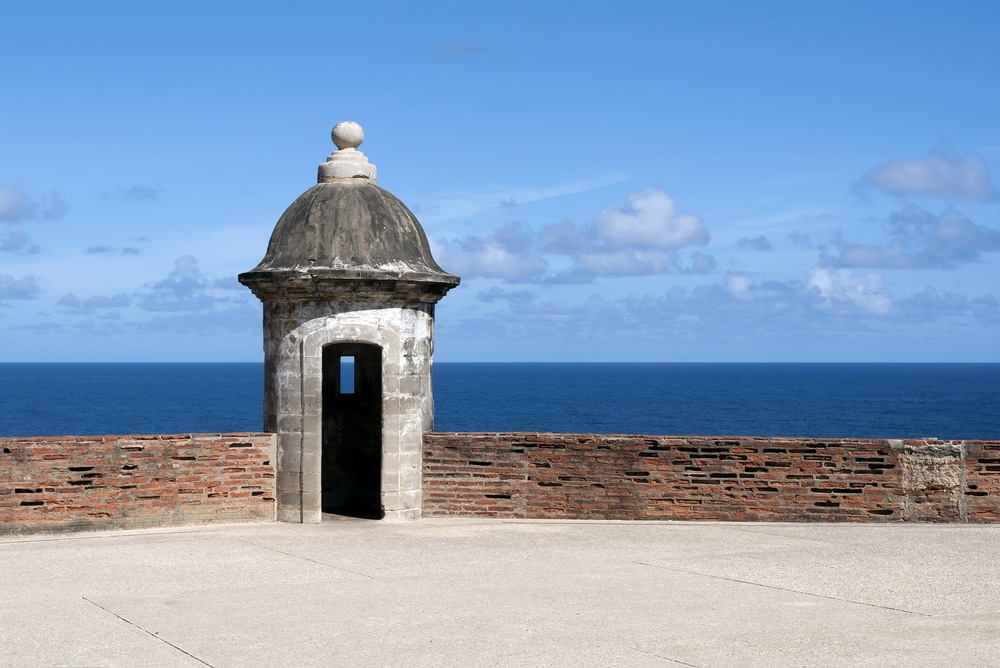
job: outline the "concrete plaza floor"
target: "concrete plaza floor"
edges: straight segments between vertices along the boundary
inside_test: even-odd
[[[1000,660],[1000,526],[958,525],[498,521],[463,519],[431,519],[395,523],[342,519],[318,525],[254,524],[0,538],[0,666],[701,666],[998,666]]]

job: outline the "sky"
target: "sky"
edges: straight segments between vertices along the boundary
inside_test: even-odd
[[[333,149],[329,130],[342,119],[360,122],[367,134],[361,149],[378,170],[379,184],[405,202],[422,222],[439,265],[463,281],[437,305],[436,361],[767,362],[1000,362],[1000,52],[996,38],[1000,7],[996,1],[632,2],[254,2],[1,0],[0,81],[0,362],[262,361],[261,304],[235,277],[259,263],[276,220],[292,201],[315,183],[317,166]]]

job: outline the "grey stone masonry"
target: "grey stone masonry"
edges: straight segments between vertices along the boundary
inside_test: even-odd
[[[433,428],[432,368],[434,305],[460,280],[435,264],[424,231],[414,215],[395,197],[375,184],[375,169],[357,148],[364,136],[359,125],[349,122],[336,125],[333,136],[338,148],[320,168],[318,183],[297,199],[277,222],[263,261],[238,278],[264,303],[265,431],[277,433],[277,512],[279,521],[319,523],[324,510],[396,519],[420,517],[421,507],[422,433]]]

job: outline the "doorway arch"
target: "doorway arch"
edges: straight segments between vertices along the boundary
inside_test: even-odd
[[[265,355],[265,427],[277,433],[277,514],[280,521],[311,523],[322,522],[323,407],[324,383],[323,363],[324,351],[328,346],[350,345],[373,346],[381,350],[381,444],[382,468],[380,484],[383,519],[412,519],[420,517],[422,494],[422,432],[433,430],[432,367],[433,304],[420,307],[387,306],[376,311],[355,310],[317,317],[313,305],[296,303],[289,314],[277,309],[267,313],[272,321],[298,321],[302,324],[284,333],[280,341],[268,343],[270,352]]]
[[[383,435],[383,391],[382,382],[383,350],[378,345],[352,342],[328,344],[322,350],[321,485],[321,500],[322,512],[358,517],[380,519],[386,514],[382,503]]]

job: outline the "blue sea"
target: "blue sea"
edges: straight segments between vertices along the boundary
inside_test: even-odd
[[[1000,364],[925,364],[541,363],[437,363],[433,369],[437,431],[540,431],[651,434],[973,439],[1000,439]],[[259,431],[262,427],[263,364],[101,364],[0,364],[0,436]]]

